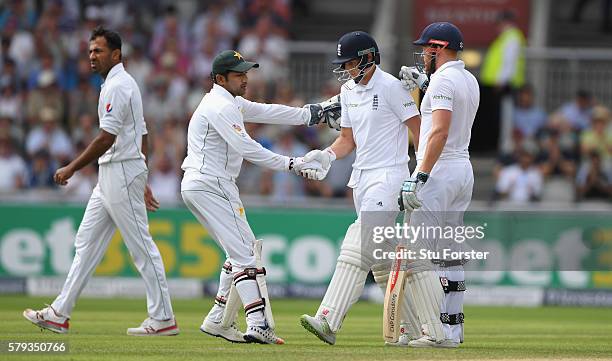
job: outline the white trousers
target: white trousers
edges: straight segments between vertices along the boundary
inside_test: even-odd
[[[233,273],[256,266],[253,246],[255,237],[247,220],[244,208],[239,196],[239,191],[235,182],[225,179],[202,174],[198,172],[186,172],[181,185],[181,192],[184,203],[201,224],[206,228],[213,238],[225,252],[231,265]]]
[[[467,209],[471,200],[474,180],[472,167],[469,159],[456,159],[452,160],[439,160],[432,170],[430,177],[418,194],[419,198],[422,202],[422,207],[411,214],[410,225],[415,226],[423,224],[429,226],[437,226],[441,227],[450,226],[454,227],[463,225],[463,214]],[[456,315],[462,315],[464,292],[460,291],[452,291],[446,293],[440,310],[441,314]],[[438,272],[439,276],[450,281],[465,281],[462,265],[448,268],[441,268]],[[463,341],[463,324],[443,324],[443,328],[446,338],[458,342]],[[446,240],[430,247],[439,249],[448,248],[455,250],[461,249],[461,245]]]
[[[137,269],[143,278],[145,285],[149,318],[164,320],[174,318],[162,259],[158,249],[149,232],[147,213],[144,201],[144,192],[148,172],[143,159],[102,164],[99,168],[99,181],[90,198],[76,236],[74,259],[61,293],[60,293],[51,306],[62,315],[69,317],[75,305],[77,299],[103,257],[114,232],[118,228]]]

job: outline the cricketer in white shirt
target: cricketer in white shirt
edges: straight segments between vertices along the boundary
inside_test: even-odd
[[[393,224],[398,213],[397,196],[403,182],[409,175],[408,162],[409,128],[417,140],[420,120],[418,109],[411,94],[404,88],[399,80],[373,64],[358,84],[349,79],[343,86],[340,94],[342,109],[341,124],[342,128],[340,136],[331,146],[322,151],[315,151],[332,161],[337,157],[342,158],[355,150],[356,156],[348,186],[353,189],[353,197],[357,218],[349,227],[343,240],[335,271],[326,293],[314,317],[303,315],[301,321],[306,329],[318,329],[322,319],[327,323],[326,342],[332,343],[348,311],[361,295],[368,272],[372,270],[375,281],[385,291],[391,262],[374,259],[372,250],[373,246],[392,251],[395,246],[395,239],[377,246],[371,243],[371,239],[368,235],[370,227],[374,224],[383,226]],[[354,66],[349,62],[343,66],[349,69]]]

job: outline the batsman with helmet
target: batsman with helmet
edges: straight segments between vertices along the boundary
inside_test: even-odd
[[[465,69],[465,64],[456,57],[464,46],[462,34],[456,26],[447,22],[437,22],[427,26],[414,44],[422,47],[423,51],[415,54],[416,67],[402,67],[400,74],[403,84],[410,90],[420,87],[425,93],[420,108],[422,118],[416,169],[412,177],[403,182],[398,201],[401,209],[411,213],[410,226],[422,225],[442,227],[455,227],[463,225],[463,215],[471,200],[474,179],[468,151],[471,135],[471,130],[479,103],[480,94],[477,79]],[[413,262],[415,268],[408,277],[406,286],[408,293],[412,295],[419,319],[426,325],[426,334],[422,336],[410,335],[411,341],[405,339],[404,343],[414,347],[457,347],[463,340],[463,294],[465,287],[463,265],[465,260],[453,260],[438,259]],[[457,247],[457,242],[434,239],[428,248]],[[430,262],[437,266],[437,273],[430,268]]]
[[[353,189],[354,204],[358,217],[349,227],[344,238],[333,276],[319,308],[314,316],[302,315],[301,325],[328,344],[334,344],[343,320],[349,309],[361,295],[368,272],[372,270],[376,281],[384,291],[389,277],[390,262],[382,262],[374,258],[371,252],[363,251],[373,246],[362,242],[373,242],[364,235],[364,214],[376,213],[383,215],[384,222],[394,222],[397,215],[397,191],[409,174],[408,135],[409,129],[418,140],[420,120],[419,112],[411,95],[402,85],[398,79],[379,68],[380,56],[378,45],[370,35],[362,31],[353,31],[342,36],[337,43],[336,57],[332,62],[339,66],[334,71],[338,76],[338,80],[344,82],[340,93],[341,111],[341,133],[331,146],[323,150],[313,150],[305,156],[305,161],[316,160],[321,161],[322,169],[311,169],[304,172],[308,178],[322,180],[335,159],[344,157],[356,149],[356,158],[348,185]],[[394,244],[385,243],[379,246],[393,250]]]

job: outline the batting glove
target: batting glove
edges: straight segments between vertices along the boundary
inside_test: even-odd
[[[319,181],[324,179],[329,171],[331,167],[331,163],[336,159],[336,156],[332,149],[328,147],[324,150],[313,150],[308,153],[303,157],[306,162],[317,162],[321,165],[321,169],[312,168],[304,167],[300,174],[305,178]]]
[[[417,68],[413,66],[413,67],[402,66],[399,73],[399,77],[403,85],[409,92],[417,88],[424,92],[428,88],[429,80],[426,74],[419,72]]]
[[[421,201],[418,199],[417,194],[418,192],[428,180],[429,174],[422,172],[418,172],[416,177],[412,177],[404,181],[398,198],[398,202],[400,211],[409,210],[407,211],[412,211],[421,207],[422,205]]]

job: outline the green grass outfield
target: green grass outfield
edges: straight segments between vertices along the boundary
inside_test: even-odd
[[[233,344],[202,334],[198,328],[212,300],[175,300],[174,306],[181,333],[175,337],[130,337],[125,335],[126,328],[136,326],[146,317],[144,300],[122,299],[80,299],[71,320],[71,332],[67,335],[58,335],[47,331],[42,332],[22,317],[22,310],[27,307],[40,308],[47,299],[18,296],[0,296],[0,341],[69,341],[70,352],[66,354],[26,354],[18,355],[0,354],[0,360],[165,360],[200,360],[249,361],[270,360],[378,360],[511,359],[612,359],[612,310],[603,308],[568,308],[560,307],[532,308],[466,307],[466,341],[460,348],[452,350],[392,348],[383,346],[381,331],[381,305],[361,302],[352,307],[334,347],[324,344],[300,327],[298,319],[302,313],[314,313],[319,302],[311,300],[272,300],[278,335],[285,337],[286,345]]]

